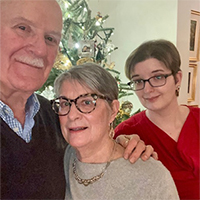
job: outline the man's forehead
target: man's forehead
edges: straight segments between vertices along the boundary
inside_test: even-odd
[[[58,4],[55,0],[7,0],[3,0],[2,2],[1,11],[3,20],[8,20],[13,18],[18,19],[23,18],[36,23],[45,25],[45,27],[49,27],[51,29],[55,29],[57,26],[58,30],[57,31],[61,29],[62,29],[62,13],[60,8]],[[57,13],[53,15],[52,14],[52,13]]]

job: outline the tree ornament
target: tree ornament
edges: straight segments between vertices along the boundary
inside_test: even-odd
[[[85,57],[89,58],[94,57],[94,40],[83,40],[79,42],[78,55],[80,58],[84,58]]]

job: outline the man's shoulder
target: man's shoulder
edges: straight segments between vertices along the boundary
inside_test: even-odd
[[[48,99],[43,96],[36,93],[36,96],[39,102],[42,103],[46,103],[50,104],[50,101]]]

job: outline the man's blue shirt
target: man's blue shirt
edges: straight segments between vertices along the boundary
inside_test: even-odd
[[[35,123],[34,118],[35,114],[36,115],[40,108],[40,104],[37,98],[36,94],[33,94],[28,98],[25,109],[26,116],[25,118],[24,129],[18,120],[14,117],[14,114],[10,107],[2,102],[1,100],[0,103],[0,116],[11,129],[18,135],[28,143],[30,142],[32,135],[32,129]]]

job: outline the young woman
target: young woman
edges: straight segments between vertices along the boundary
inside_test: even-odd
[[[153,41],[149,41],[144,43],[131,53],[126,62],[125,69],[126,75],[130,80],[129,86],[134,90],[142,104],[147,109],[123,122],[115,129],[116,133],[115,137],[121,134],[138,134],[144,142],[153,146],[158,155],[159,160],[168,168],[174,180],[181,199],[199,199],[199,169],[199,128],[200,120],[199,122],[200,109],[178,104],[177,98],[178,96],[181,83],[182,75],[180,67],[181,62],[177,48],[170,42],[165,40],[157,40]]]

